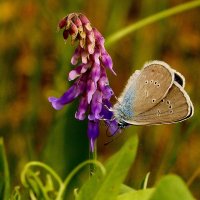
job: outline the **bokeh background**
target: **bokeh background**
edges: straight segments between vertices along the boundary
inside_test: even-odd
[[[57,24],[60,19],[71,12],[83,12],[91,21],[92,25],[98,28],[105,38],[122,28],[152,14],[185,2],[184,0],[164,0],[160,1],[154,0],[150,1],[146,0],[139,1],[133,0],[120,1],[118,0],[102,1],[84,0],[63,0],[59,1],[51,0],[42,1],[38,0],[25,1],[21,0],[0,1],[0,134],[4,139],[6,146],[6,151],[10,168],[12,185],[21,184],[19,175],[23,167],[28,161],[39,160],[49,165],[57,171],[63,179],[77,165],[88,158],[87,122],[74,120],[77,102],[72,103],[60,111],[55,111],[47,100],[48,96],[59,96],[71,85],[67,80],[67,74],[72,67],[70,61],[74,49],[68,40],[65,45],[61,33],[57,31]],[[110,139],[106,135],[106,126],[101,123],[101,132],[98,142],[98,159],[103,162],[123,145],[124,141],[128,139],[130,134],[137,133],[140,141],[136,160],[126,180],[127,184],[136,188],[140,187],[141,182],[146,174],[150,172],[149,186],[153,185],[163,174],[174,173],[179,175],[187,182],[195,171],[200,167],[200,114],[199,110],[200,88],[200,7],[192,10],[173,16],[147,26],[108,46],[108,51],[112,56],[117,77],[108,72],[109,79],[116,96],[120,94],[128,78],[134,70],[140,69],[147,60],[163,60],[185,76],[186,80],[186,91],[190,94],[196,112],[192,118],[179,124],[142,127],[133,126],[123,131],[120,137],[108,145],[103,144]],[[196,198],[200,200],[200,176],[190,185],[190,189]]]

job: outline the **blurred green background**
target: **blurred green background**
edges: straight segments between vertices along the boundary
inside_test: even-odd
[[[186,2],[182,0],[164,0],[160,1],[154,0],[150,1],[146,0],[139,1],[133,0],[119,1],[121,0],[100,1],[86,0],[60,1],[50,0],[46,1],[34,0],[25,1],[21,0],[0,1],[0,134],[4,139],[10,168],[12,185],[20,183],[19,175],[26,162],[33,160],[40,160],[54,168],[63,178],[79,163],[88,158],[87,122],[76,121],[74,115],[78,101],[66,106],[62,111],[55,111],[47,100],[48,96],[60,96],[69,86],[67,79],[67,74],[72,67],[70,61],[74,49],[68,40],[65,46],[62,36],[62,32],[57,32],[57,24],[60,19],[71,12],[82,12],[89,18],[92,24],[106,37],[129,24],[160,11],[177,5]],[[153,185],[162,175],[169,173],[175,173],[181,176],[186,182],[200,166],[200,118],[199,114],[200,84],[200,9],[197,8],[165,19],[141,29],[113,44],[108,47],[108,51],[112,56],[117,77],[108,72],[110,83],[116,95],[120,94],[128,78],[134,70],[140,69],[147,60],[163,60],[185,76],[186,80],[186,90],[189,94],[194,105],[195,113],[192,118],[179,124],[142,127],[133,126],[125,130],[119,139],[106,146],[103,144],[109,140],[106,136],[106,126],[101,123],[101,132],[98,142],[98,157],[101,162],[117,151],[131,133],[138,133],[140,140],[136,161],[126,180],[129,185],[138,188],[147,172],[151,172],[149,186]],[[192,184],[190,188],[195,197],[200,199],[200,175]]]

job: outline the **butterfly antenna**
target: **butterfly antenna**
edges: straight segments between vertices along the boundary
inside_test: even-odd
[[[109,141],[104,143],[105,146],[109,144],[114,141],[113,139]]]
[[[109,137],[113,137],[113,139],[111,139],[111,140],[104,143],[105,146],[111,143],[115,140],[119,138],[119,137],[123,134],[119,133],[116,132],[119,130],[119,127],[118,127],[114,134]],[[114,135],[116,134],[117,133],[117,134],[115,138]]]

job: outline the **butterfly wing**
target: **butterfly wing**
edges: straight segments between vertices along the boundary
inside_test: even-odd
[[[188,95],[183,88],[183,87],[176,82],[174,82],[168,93],[164,99],[162,100],[156,105],[151,109],[145,112],[133,117],[133,119],[129,121],[126,122],[128,123],[138,125],[159,124],[164,124],[173,123],[185,120],[193,115],[194,109],[191,101]]]
[[[184,76],[180,73],[174,70],[173,69],[174,73],[174,81],[175,81],[184,88],[185,86],[185,80]]]
[[[138,115],[152,108],[157,104],[165,97],[172,85],[174,81],[174,72],[169,66],[169,65],[163,62],[159,61],[154,61],[145,65],[137,79],[135,85],[133,89],[135,93],[132,106],[134,115]]]

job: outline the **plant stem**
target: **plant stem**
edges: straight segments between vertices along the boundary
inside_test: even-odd
[[[187,182],[188,187],[190,187],[193,182],[200,174],[200,167],[198,168],[197,169],[190,178]]]
[[[200,0],[194,0],[174,7],[160,12],[154,15],[152,15],[139,21],[128,26],[120,30],[109,36],[108,37],[106,40],[106,47],[112,46],[110,45],[115,42],[116,42],[123,37],[143,27],[152,23],[168,17],[174,15],[200,6]]]
[[[89,149],[89,160],[93,160],[97,161],[97,149],[96,140],[94,143],[94,148],[92,152],[90,148]],[[89,166],[89,175],[90,177],[95,173],[96,169],[96,165],[93,163],[92,162]]]
[[[98,168],[99,166],[99,168],[102,173],[102,175],[105,175],[106,173],[106,171],[104,167],[101,163],[96,160],[88,160],[78,165],[67,177],[64,181],[60,188],[58,192],[58,194],[56,198],[56,200],[62,200],[64,195],[64,193],[68,185],[72,179],[75,174],[86,165],[91,164],[96,165]]]
[[[3,138],[0,137],[0,175],[2,176],[1,179],[2,182],[1,183],[4,187],[3,192],[2,190],[2,194],[0,194],[0,198],[4,198],[2,199],[5,200],[9,199],[10,191],[10,176],[8,166],[8,164],[5,151],[4,145]]]

